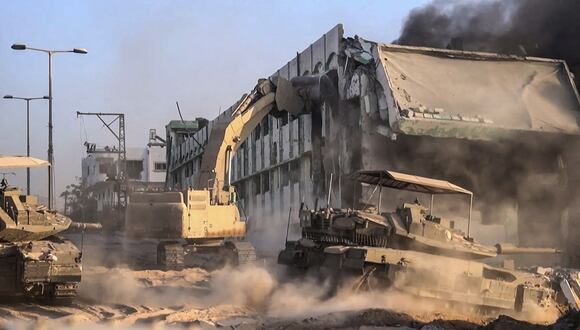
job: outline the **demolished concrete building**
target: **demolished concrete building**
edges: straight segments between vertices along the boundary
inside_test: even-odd
[[[571,73],[563,61],[528,57],[391,45],[369,41],[359,37],[344,38],[342,25],[337,25],[273,74],[271,79],[284,78],[298,88],[308,78],[318,84],[323,94],[306,101],[298,111],[288,108],[281,117],[267,116],[231,159],[230,182],[236,186],[243,211],[251,220],[251,232],[263,238],[269,237],[274,246],[283,246],[288,211],[292,208],[291,219],[295,219],[301,202],[313,208],[317,199],[325,203],[329,189],[334,207],[351,207],[359,204],[364,187],[354,186],[346,176],[360,169],[389,169],[450,180],[471,189],[479,199],[474,202],[483,223],[505,223],[505,216],[500,205],[509,205],[517,214],[517,230],[520,245],[561,246],[563,234],[579,237],[573,232],[577,184],[580,180],[574,170],[579,162],[576,152],[579,133],[580,101]],[[179,151],[185,155],[175,164],[169,155],[168,186],[185,187],[194,183],[205,143],[215,121],[228,120],[234,105],[187,139],[170,147],[170,154]],[[329,186],[331,173],[334,179],[331,190]],[[284,226],[272,226],[277,221]]]

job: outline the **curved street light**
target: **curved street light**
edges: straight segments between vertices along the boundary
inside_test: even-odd
[[[44,100],[42,99],[48,100],[49,98],[48,96],[27,98],[25,97],[19,97],[10,95],[6,95],[2,98],[9,99],[22,100],[26,101],[26,119],[27,117],[26,123],[27,145],[27,156],[30,157],[30,124],[29,126],[30,120],[30,101],[35,100]],[[30,195],[30,168],[27,168],[27,195]]]
[[[48,93],[49,107],[49,119],[48,128],[49,132],[48,137],[48,162],[52,165],[48,167],[48,208],[52,210],[53,194],[53,176],[54,166],[53,145],[53,141],[52,104],[52,54],[65,53],[88,54],[87,50],[83,48],[75,48],[71,50],[52,50],[29,47],[24,44],[15,44],[10,47],[14,50],[29,50],[43,52],[48,54],[48,79],[49,89]]]

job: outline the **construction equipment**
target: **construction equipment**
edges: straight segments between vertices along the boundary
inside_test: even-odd
[[[205,146],[195,185],[183,191],[173,191],[158,193],[132,193],[126,211],[126,220],[125,229],[128,236],[138,238],[172,239],[174,241],[163,241],[158,245],[157,258],[158,264],[164,269],[179,269],[184,267],[186,254],[190,259],[187,264],[211,268],[219,267],[225,263],[237,264],[255,260],[255,249],[250,243],[242,240],[246,234],[246,223],[240,219],[235,188],[229,184],[228,175],[231,156],[254,129],[271,110],[275,108],[276,86],[270,79],[260,79],[257,85],[252,92],[242,97],[232,115],[227,119],[213,123],[208,141]],[[185,239],[185,244],[174,240]]]
[[[0,296],[22,296],[55,299],[69,299],[74,297],[81,279],[82,267],[82,252],[71,242],[56,235],[70,229],[81,230],[101,230],[101,224],[75,223],[65,216],[47,208],[39,204],[35,196],[21,194],[19,189],[8,185],[7,181],[3,180],[0,190]],[[29,157],[22,157],[0,156],[0,168],[45,167],[50,165],[48,162]]]
[[[334,209],[328,206],[318,210],[308,210],[302,207],[300,212],[301,240],[288,241],[284,250],[280,252],[277,262],[300,269],[317,269],[326,277],[354,277],[358,279],[356,287],[389,287],[425,299],[432,299],[484,309],[525,312],[536,308],[562,310],[561,302],[567,302],[566,307],[578,306],[580,291],[578,271],[559,269],[516,270],[512,267],[494,267],[479,260],[506,254],[539,253],[556,254],[561,251],[549,248],[521,248],[506,244],[488,246],[476,242],[469,234],[473,199],[472,192],[446,181],[382,170],[378,171],[359,171],[350,176],[354,180],[378,189],[378,208],[367,203],[360,209]],[[449,194],[469,197],[469,214],[466,234],[455,228],[455,222],[432,214],[434,195]],[[430,208],[423,206],[418,199],[409,203],[403,203],[393,212],[381,212],[382,188],[390,188],[432,195]]]

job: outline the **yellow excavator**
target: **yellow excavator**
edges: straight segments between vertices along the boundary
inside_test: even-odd
[[[218,268],[226,263],[237,264],[250,262],[256,259],[255,248],[248,242],[243,240],[246,235],[246,222],[241,220],[236,200],[235,188],[226,181],[228,175],[231,156],[268,113],[275,107],[277,86],[269,79],[261,79],[253,91],[242,98],[229,119],[213,123],[209,138],[205,147],[195,185],[183,191],[151,192],[134,193],[130,195],[126,211],[125,233],[131,238],[152,238],[162,240],[157,247],[157,264],[164,269],[182,269],[184,265],[208,268]],[[289,87],[287,81],[284,86]]]

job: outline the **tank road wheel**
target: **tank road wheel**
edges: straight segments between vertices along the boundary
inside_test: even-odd
[[[166,242],[159,242],[157,249],[157,263],[160,268],[164,270],[182,270],[184,267],[184,250],[183,245],[179,242],[171,241]]]

